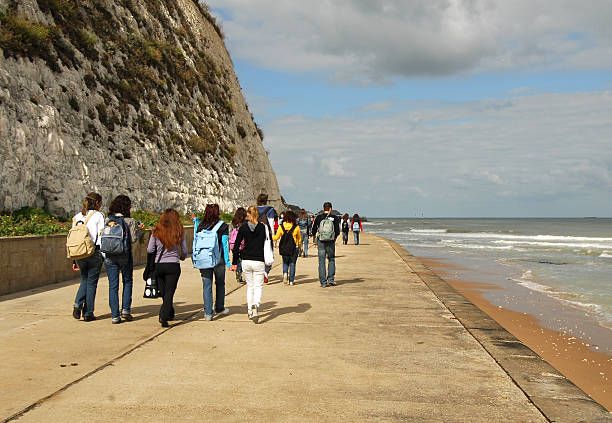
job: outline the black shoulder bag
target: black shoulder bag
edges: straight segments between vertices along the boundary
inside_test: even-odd
[[[149,299],[153,299],[158,298],[162,295],[159,289],[157,281],[156,265],[159,263],[164,253],[165,248],[166,247],[162,246],[161,252],[159,257],[156,262],[157,246],[154,252],[147,255],[147,263],[145,269],[143,273],[143,279],[145,280],[145,284],[143,297]]]

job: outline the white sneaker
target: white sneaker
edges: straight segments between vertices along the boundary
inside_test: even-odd
[[[258,323],[258,307],[255,305],[252,306],[251,317],[252,321],[256,324]]]
[[[287,273],[283,273],[283,282],[285,285],[288,284],[288,275]]]
[[[219,312],[215,312],[215,315],[228,315],[230,312],[229,308],[224,308],[223,310]]]
[[[253,309],[249,307],[247,311],[248,318],[251,319],[253,315],[252,310]]]
[[[289,285],[292,286],[294,285],[294,282],[290,281],[292,282],[289,282]]]

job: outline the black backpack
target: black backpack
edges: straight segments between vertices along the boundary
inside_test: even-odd
[[[294,224],[291,229],[287,231],[283,229],[284,233],[281,237],[279,244],[279,252],[281,256],[294,256],[297,251],[297,247],[295,241],[293,237],[293,233],[298,226]]]

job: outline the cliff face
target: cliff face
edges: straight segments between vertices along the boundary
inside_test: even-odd
[[[0,0],[0,126],[0,210],[11,210],[26,206],[42,206],[57,214],[71,214],[78,208],[85,193],[92,190],[102,194],[106,202],[119,193],[131,195],[135,208],[156,210],[175,206],[184,211],[203,208],[207,202],[215,202],[228,211],[239,205],[253,204],[259,192],[267,192],[273,205],[280,206],[280,195],[275,175],[262,144],[261,134],[245,102],[220,32],[206,9],[193,0]]]

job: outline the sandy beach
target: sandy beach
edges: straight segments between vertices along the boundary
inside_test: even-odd
[[[578,338],[570,334],[549,329],[540,324],[536,317],[524,312],[517,312],[496,305],[484,298],[484,294],[493,290],[498,291],[504,290],[497,285],[458,279],[454,277],[456,270],[461,270],[459,266],[445,261],[427,258],[419,258],[426,266],[430,268],[458,291],[529,347],[608,410],[612,410],[612,356],[608,354],[594,350],[594,346],[587,341]],[[537,304],[546,306],[546,302],[541,302]]]

